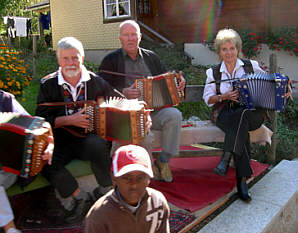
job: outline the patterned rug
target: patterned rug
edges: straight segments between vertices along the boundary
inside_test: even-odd
[[[70,225],[63,222],[62,213],[63,215],[62,208],[59,203],[55,196],[54,190],[50,187],[45,188],[41,189],[18,195],[10,197],[10,201],[15,214],[16,224],[18,228],[22,230],[23,233],[84,233],[84,222],[79,223]],[[170,225],[171,233],[177,233],[189,224],[194,220],[195,220],[195,216],[181,211],[171,211],[170,218]]]

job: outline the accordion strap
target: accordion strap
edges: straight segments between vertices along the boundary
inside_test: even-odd
[[[117,72],[106,70],[100,70],[100,72],[114,75],[119,76],[125,77],[138,78],[144,78],[143,76],[135,75],[128,74]]]
[[[75,101],[69,102],[47,102],[39,104],[37,105],[40,106],[64,106],[69,104],[73,104],[88,103],[97,103],[93,100],[89,100],[85,101],[85,100],[83,101],[79,101],[73,102]],[[60,127],[66,130],[70,133],[74,135],[74,136],[81,137],[85,137],[86,135],[80,133],[73,129],[66,126],[67,127]]]
[[[87,102],[91,103],[94,102],[95,104],[95,101],[93,100],[82,100],[84,101],[79,101],[63,102],[47,102],[38,104],[38,106],[62,106],[72,104],[89,103]]]
[[[87,136],[84,134],[82,134],[78,132],[77,131],[72,129],[68,127],[60,127],[66,130],[73,135],[77,137],[80,137],[83,138]]]

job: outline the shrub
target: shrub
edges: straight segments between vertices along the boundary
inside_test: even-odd
[[[22,52],[14,49],[9,49],[6,45],[2,44],[0,46],[0,88],[13,94],[18,97],[22,96],[24,92],[24,88],[29,85],[31,78],[28,73],[27,69],[27,65],[21,57]]]
[[[298,36],[297,38],[298,32],[298,27],[284,27],[277,29],[274,31],[270,32],[266,38],[266,44],[267,42],[269,48],[273,50],[277,50],[278,51],[283,50],[287,52],[292,56],[294,56],[292,55],[298,56]]]
[[[242,51],[241,51],[245,57],[250,58],[256,57],[260,52],[262,49],[262,47],[260,41],[260,36],[253,32],[248,29],[244,29],[239,31],[239,34],[242,40]]]
[[[256,33],[248,29],[243,29],[239,31],[237,31],[239,34],[242,41],[242,49],[241,51],[244,57],[249,58],[253,58],[257,56],[260,52],[262,49],[261,41],[260,40],[260,36]],[[216,52],[214,48],[214,42],[212,41],[204,41],[204,45],[211,50],[211,51]]]

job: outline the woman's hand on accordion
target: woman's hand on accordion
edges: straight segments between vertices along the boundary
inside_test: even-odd
[[[235,102],[239,102],[238,97],[239,99],[239,94],[238,90],[232,91],[234,90],[231,90],[221,95],[222,100],[230,100]]]
[[[286,98],[290,98],[293,102],[292,91],[292,86],[293,80],[289,80],[288,83],[287,89],[287,93],[285,95]]]

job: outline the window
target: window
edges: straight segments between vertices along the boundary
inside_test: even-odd
[[[150,13],[150,1],[148,0],[138,0],[138,14],[141,15],[149,15]]]
[[[104,19],[114,19],[123,17],[127,17],[131,15],[130,10],[130,0],[104,0]]]

